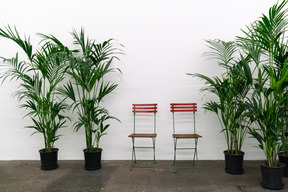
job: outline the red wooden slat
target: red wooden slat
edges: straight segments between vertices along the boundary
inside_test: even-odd
[[[197,103],[172,103],[169,105],[197,105]]]
[[[157,104],[153,103],[155,104],[131,104],[134,106],[157,106]]]
[[[171,106],[171,108],[175,109],[179,109],[192,108],[197,108],[197,106],[180,106],[182,107],[178,106]]]
[[[170,104],[171,106],[171,110],[169,111],[174,112],[196,112],[197,110],[197,103],[172,103]]]
[[[170,103],[170,105],[197,105],[197,103]]]
[[[194,110],[171,110],[171,112],[196,112],[198,110],[196,109]]]
[[[133,113],[157,113],[157,110],[150,111],[148,110],[149,111],[144,111],[138,110],[140,111],[136,110],[133,110]]]
[[[157,107],[133,107],[133,109],[157,109]]]
[[[171,103],[171,105],[170,103],[171,107],[197,107],[197,103]]]
[[[156,113],[157,111],[157,104],[132,104],[133,113]]]

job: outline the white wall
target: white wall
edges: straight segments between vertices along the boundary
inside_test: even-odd
[[[204,83],[190,77],[185,73],[202,73],[210,76],[219,73],[219,67],[214,63],[205,63],[202,54],[207,51],[204,40],[218,38],[226,41],[233,40],[236,35],[241,35],[241,29],[259,17],[263,13],[267,13],[270,6],[277,1],[265,0],[244,0],[240,1],[222,0],[209,0],[203,1],[187,0],[70,0],[10,0],[1,2],[0,21],[0,28],[7,24],[16,25],[22,34],[31,35],[31,41],[36,44],[39,39],[36,35],[37,32],[54,35],[70,46],[71,38],[70,33],[73,27],[79,30],[82,25],[90,37],[102,41],[110,38],[114,38],[124,45],[125,56],[121,56],[122,63],[117,64],[123,72],[120,85],[113,95],[106,98],[105,104],[112,114],[120,119],[122,123],[113,122],[108,134],[102,138],[103,159],[131,159],[131,139],[126,136],[131,133],[133,126],[131,103],[144,103],[157,102],[159,106],[159,111],[157,123],[158,129],[158,137],[156,143],[157,159],[169,160],[173,158],[172,122],[169,107],[169,102],[197,102],[199,107],[203,104],[203,93],[198,92]],[[17,88],[17,83],[6,81],[0,88],[0,160],[33,159],[39,159],[38,150],[44,146],[41,134],[30,136],[33,130],[23,128],[31,122],[28,118],[23,119],[23,109],[19,109],[17,99],[10,96]],[[200,107],[197,115],[197,126],[199,133],[204,136],[199,142],[199,159],[223,159],[223,151],[226,147],[224,137],[220,132],[220,126],[214,114],[205,113]],[[85,146],[84,132],[75,133],[69,123],[67,128],[60,130],[62,137],[55,143],[59,150],[59,159],[84,159],[82,150]],[[260,159],[264,157],[261,150],[255,147],[257,144],[254,139],[248,138],[244,146],[246,154],[246,159]],[[8,40],[0,39],[0,56],[11,57],[15,55],[15,51],[19,51],[18,47]],[[145,159],[150,158],[149,152],[139,157]],[[209,96],[204,99],[209,100]]]

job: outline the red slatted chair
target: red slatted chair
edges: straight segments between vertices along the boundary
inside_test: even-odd
[[[132,111],[134,115],[134,124],[133,133],[128,136],[132,138],[132,146],[133,144],[132,153],[132,168],[134,164],[135,166],[136,160],[136,154],[135,149],[138,148],[152,148],[153,150],[153,166],[154,168],[155,160],[155,140],[157,136],[156,131],[156,118],[157,108],[157,104],[132,104]],[[153,114],[154,120],[153,127],[153,131],[152,131],[149,133],[140,133],[136,132],[136,113],[137,115],[137,116],[143,114]],[[140,146],[135,146],[135,138],[152,138],[152,147]]]
[[[174,165],[176,169],[176,156],[177,150],[194,150],[193,163],[194,164],[195,164],[195,160],[198,160],[197,147],[198,142],[198,138],[202,138],[202,136],[198,135],[196,132],[195,113],[197,110],[197,104],[195,103],[172,103],[170,104],[173,120],[173,134],[172,136],[174,140]],[[180,113],[190,113],[192,114],[191,119],[193,120],[194,126],[194,131],[192,127],[191,129],[190,127],[191,133],[176,133],[176,126],[175,113],[179,114],[180,116]],[[195,143],[194,142],[194,147],[184,148],[177,148],[177,143],[178,139],[194,139]]]

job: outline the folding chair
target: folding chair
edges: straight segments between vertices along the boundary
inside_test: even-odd
[[[176,160],[177,150],[194,150],[193,161],[193,165],[195,164],[195,160],[199,161],[198,160],[198,155],[197,150],[198,138],[202,138],[203,137],[197,134],[196,133],[195,113],[197,110],[197,104],[195,103],[170,103],[173,120],[173,135],[172,135],[174,139],[174,165],[176,170]],[[192,121],[194,125],[194,129],[193,131],[193,127],[189,128],[190,132],[189,130],[190,133],[176,133],[176,122],[175,113],[176,113],[180,115],[180,113],[186,113],[189,112],[191,113],[191,123]],[[194,147],[186,147],[188,148],[177,147],[177,143],[178,139],[194,139]],[[183,128],[180,130],[184,131]],[[190,117],[189,119],[186,120],[190,120]]]
[[[157,104],[132,104],[132,108],[134,116],[134,124],[133,133],[128,136],[132,138],[132,168],[136,163],[136,154],[135,149],[138,148],[152,148],[153,150],[153,166],[154,168],[155,160],[155,140],[157,136],[156,131],[156,118],[157,108]],[[149,133],[140,133],[136,132],[136,113],[137,115],[137,116],[143,116],[143,114],[141,115],[141,113],[147,114],[146,115],[148,119],[149,118],[153,117],[154,121],[153,122],[153,128],[151,128]],[[152,140],[152,147],[148,146],[135,146],[135,138],[151,138]],[[148,115],[150,114],[154,114],[152,116]]]

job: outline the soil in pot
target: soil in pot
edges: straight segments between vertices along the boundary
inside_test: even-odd
[[[243,167],[243,163],[244,155],[245,153],[241,151],[240,154],[229,154],[227,149],[225,152],[224,150],[225,158],[225,171],[230,174],[242,174],[244,172]]]
[[[278,164],[280,165],[273,167],[271,167],[267,166],[266,162],[263,162],[259,165],[261,165],[262,183],[261,183],[264,188],[273,189],[282,189],[284,186],[283,179],[285,164],[281,163]]]
[[[84,166],[86,170],[97,170],[101,168],[101,161],[102,149],[100,148],[97,150],[93,151],[89,151],[86,149],[83,150],[85,159],[85,166]]]
[[[279,162],[285,164],[284,172],[284,176],[287,177],[288,177],[288,155],[284,155],[286,154],[284,152],[280,152],[282,153],[279,153]]]
[[[54,148],[50,151],[46,151],[46,149],[43,149],[39,150],[41,162],[41,169],[44,170],[52,170],[58,168],[58,148]]]

